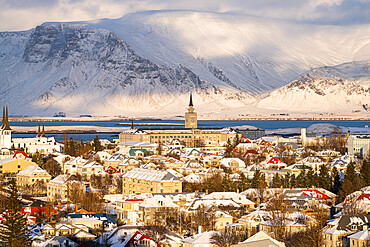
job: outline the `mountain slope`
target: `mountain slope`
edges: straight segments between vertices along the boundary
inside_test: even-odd
[[[236,108],[240,109],[252,103],[259,94],[278,88],[297,78],[301,74],[313,67],[338,64],[348,61],[369,59],[370,55],[370,25],[358,25],[345,27],[308,25],[236,15],[185,11],[160,11],[129,14],[117,20],[106,19],[87,22],[63,23],[46,23],[27,32],[0,33],[0,98],[9,102],[11,113],[20,114],[51,115],[56,112],[63,111],[70,115],[86,114],[103,115],[162,115],[183,114],[191,90],[194,94],[194,103],[198,112],[222,113]],[[267,101],[260,101],[259,106],[272,107],[263,103]]]
[[[313,69],[301,75],[298,79],[283,87],[263,96],[255,105],[256,107],[280,110],[291,112],[341,113],[346,113],[355,111],[370,112],[370,60],[365,61],[346,63],[332,67],[328,66]]]

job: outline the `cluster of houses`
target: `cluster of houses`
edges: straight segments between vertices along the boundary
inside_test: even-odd
[[[46,136],[43,128],[40,127],[36,138],[8,138],[11,133],[6,110],[0,136],[0,173],[3,177],[4,185],[11,179],[15,179],[22,197],[22,213],[27,215],[30,233],[34,246],[76,246],[81,242],[92,241],[113,246],[129,246],[135,240],[139,246],[163,246],[210,247],[214,245],[213,236],[223,232],[244,232],[244,239],[232,246],[286,246],[283,242],[275,240],[273,216],[267,205],[274,198],[282,194],[287,208],[283,227],[288,234],[303,232],[315,221],[314,215],[318,208],[330,216],[326,225],[322,228],[323,246],[367,246],[370,240],[369,232],[370,188],[364,188],[347,196],[343,202],[336,204],[337,195],[323,188],[270,188],[276,175],[283,177],[290,175],[298,176],[302,170],[311,169],[317,173],[323,164],[330,171],[336,168],[342,180],[351,162],[358,167],[361,161],[356,156],[362,149],[351,141],[357,151],[344,155],[334,150],[313,151],[302,144],[312,142],[309,138],[260,137],[253,140],[230,128],[216,129],[198,129],[192,99],[190,99],[189,111],[186,115],[186,129],[153,130],[143,130],[132,128],[121,133],[117,143],[85,158],[81,156],[75,157],[62,153],[63,145]],[[216,176],[226,177],[237,184],[243,179],[252,180],[257,170],[264,175],[268,186],[264,189],[252,188],[242,191],[226,191],[216,192],[200,191],[182,192],[185,184],[202,184]],[[95,193],[104,194],[104,212],[89,211],[71,201],[71,189],[76,194]],[[45,158],[52,159],[60,166],[61,174],[54,176],[31,160],[34,153],[42,153]],[[92,181],[97,178],[112,180],[104,189],[96,188]],[[101,139],[103,145],[111,142]],[[356,215],[346,213],[356,210]],[[254,135],[262,133],[260,129]],[[281,160],[292,160],[286,163]]]

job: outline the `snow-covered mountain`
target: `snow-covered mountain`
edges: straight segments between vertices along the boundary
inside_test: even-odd
[[[106,19],[87,22],[63,23],[46,23],[26,32],[0,32],[0,99],[8,102],[11,112],[19,114],[50,115],[56,112],[63,111],[70,115],[86,114],[103,115],[158,115],[183,114],[188,101],[189,92],[193,92],[196,111],[205,113],[209,112],[218,113],[235,109],[241,109],[253,103],[260,94],[279,88],[294,80],[303,73],[314,67],[333,66],[344,62],[370,59],[370,24],[347,26],[327,26],[300,24],[239,15],[184,11],[157,11],[130,14],[115,20]],[[268,97],[258,102],[258,107],[270,108]]]
[[[255,105],[260,108],[264,108],[280,110],[291,112],[340,113],[355,111],[370,112],[370,60],[365,61],[346,63],[332,67],[326,66],[310,70],[302,75],[296,80],[285,86],[263,96]]]

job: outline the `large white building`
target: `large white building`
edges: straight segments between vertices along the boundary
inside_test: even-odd
[[[350,135],[347,141],[348,153],[351,155],[361,155],[364,157],[368,157],[370,154],[370,134],[358,134],[354,135]]]
[[[46,154],[54,152],[61,152],[62,150],[62,144],[56,142],[55,138],[53,137],[47,137],[45,134],[45,130],[43,125],[42,130],[43,131],[40,131],[40,127],[39,125],[38,134],[36,137],[26,138],[13,138],[13,144],[15,149],[23,148],[25,149],[27,153],[31,153],[32,154],[38,152],[44,154]]]

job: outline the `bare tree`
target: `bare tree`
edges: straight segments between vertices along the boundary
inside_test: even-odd
[[[218,232],[214,234],[211,238],[211,243],[219,247],[229,247],[234,244],[236,244],[244,240],[245,236],[245,233],[241,233],[237,231],[227,231],[223,232]]]
[[[192,224],[191,222],[192,228],[196,228],[198,226],[202,226],[205,231],[209,231],[214,229],[215,223],[216,222],[215,211],[211,209],[209,209],[207,210],[204,206],[200,206],[195,212],[192,217]]]
[[[325,225],[328,218],[328,215],[321,205],[319,205],[313,208],[313,221],[308,226],[306,230],[292,234],[291,236],[288,236],[285,242],[290,246],[295,247],[319,247],[323,246],[323,239],[322,230]]]
[[[286,230],[288,213],[288,206],[285,199],[283,192],[284,191],[281,191],[278,193],[267,202],[267,208],[270,226],[275,239],[279,241],[281,241],[285,240],[287,234]]]

